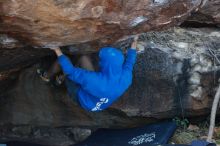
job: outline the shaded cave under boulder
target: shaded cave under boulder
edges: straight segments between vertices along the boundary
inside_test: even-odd
[[[37,64],[32,65],[16,74],[17,78],[14,79],[9,89],[0,94],[0,112],[1,140],[15,140],[30,141],[44,144],[57,145],[66,145],[76,143],[90,135],[90,133],[98,128],[121,128],[132,127],[152,122],[161,119],[173,118],[177,116],[192,117],[208,115],[210,112],[210,108],[216,88],[218,84],[219,70],[219,65],[210,53],[212,51],[218,54],[220,46],[219,40],[220,36],[218,29],[204,28],[197,29],[189,28],[185,29],[181,28],[174,28],[166,31],[158,32],[150,32],[141,34],[139,41],[139,46],[143,47],[145,51],[139,52],[137,62],[135,66],[133,84],[125,94],[115,103],[108,109],[102,112],[96,113],[87,112],[71,101],[66,93],[65,88],[60,88],[52,87],[41,80],[36,72]],[[113,45],[123,49],[128,48],[132,39],[128,39],[117,43]]]

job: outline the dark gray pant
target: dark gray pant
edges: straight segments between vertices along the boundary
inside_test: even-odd
[[[68,94],[73,101],[77,103],[79,103],[78,99],[77,92],[79,88],[79,85],[72,81],[67,78],[65,78],[65,83],[68,93]]]

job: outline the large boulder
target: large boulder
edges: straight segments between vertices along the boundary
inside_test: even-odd
[[[114,105],[114,107],[124,112],[130,116],[139,116],[159,118],[170,118],[175,116],[182,115],[190,117],[204,115],[210,113],[209,109],[215,92],[215,88],[218,84],[218,73],[219,67],[218,56],[220,43],[218,40],[220,36],[220,33],[218,29],[209,29],[205,28],[201,29],[185,29],[175,28],[167,31],[159,32],[149,32],[142,36],[143,41],[141,46],[145,48],[145,52],[139,54],[134,73],[134,78],[132,86],[125,96]]]
[[[187,117],[203,116],[209,114],[211,105],[218,83],[219,74],[218,57],[220,45],[220,34],[218,29],[187,29],[175,28],[160,32],[156,31],[179,25],[187,19],[187,22],[195,22],[219,25],[219,0],[210,1],[204,0],[74,0],[2,0],[0,4],[0,128],[0,141],[14,140],[25,141],[53,145],[66,145],[73,144],[85,139],[97,128],[119,128],[132,127],[148,123],[157,119],[172,118],[176,116]],[[133,84],[123,96],[107,110],[97,113],[87,112],[70,100],[64,88],[52,87],[39,79],[36,70],[40,61],[44,63],[52,56],[50,51],[42,48],[57,46],[62,46],[63,51],[70,54],[96,52],[99,47],[111,44],[121,49],[128,48],[132,40],[132,34],[142,33],[138,46],[143,49],[138,55],[137,62],[135,66]],[[48,59],[41,59],[46,55]]]
[[[220,32],[216,29],[186,29],[176,28],[161,32],[151,32],[141,35],[138,46],[143,49],[138,55],[137,62],[134,69],[134,77],[132,86],[129,89],[121,98],[108,109],[104,111],[96,113],[87,112],[70,100],[66,92],[65,88],[51,86],[40,79],[36,73],[37,64],[19,72],[10,75],[18,77],[12,81],[11,87],[0,94],[0,134],[1,140],[15,140],[30,141],[38,143],[54,145],[66,145],[76,143],[86,138],[97,128],[119,128],[132,127],[148,123],[158,119],[172,118],[178,116],[184,117],[201,116],[209,114],[214,95],[218,84],[219,72],[219,63],[214,61],[218,57],[220,45],[219,41],[220,37]],[[123,48],[129,47],[131,38],[113,45]]]
[[[74,0],[76,1],[68,0],[5,0],[0,2],[0,34],[7,34],[19,40],[24,44],[28,44],[32,46],[50,47],[51,46],[64,46],[74,44],[89,42],[98,46],[105,44],[110,44],[121,37],[126,35],[135,34],[152,30],[157,30],[181,24],[201,3],[202,0]]]

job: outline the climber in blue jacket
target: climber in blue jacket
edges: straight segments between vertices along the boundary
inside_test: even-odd
[[[135,65],[136,56],[137,40],[138,38],[136,37],[133,42],[130,49],[127,50],[127,56],[125,60],[123,53],[119,50],[115,48],[109,47],[105,47],[100,50],[99,55],[99,63],[100,71],[96,72],[97,71],[91,71],[84,69],[76,67],[72,64],[68,57],[63,54],[59,47],[52,49],[58,57],[58,61],[66,77],[67,82],[72,82],[72,86],[78,89],[73,89],[71,90],[76,90],[76,101],[85,109],[89,111],[99,111],[103,110],[107,108],[115,101],[128,89],[132,82],[132,74],[134,63]],[[71,84],[67,84],[67,89],[71,89]],[[77,86],[73,85],[76,84]]]

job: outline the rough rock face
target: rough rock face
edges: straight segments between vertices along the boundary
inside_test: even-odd
[[[62,46],[80,43],[91,42],[99,46],[105,44],[113,43],[117,39],[126,35],[135,34],[151,30],[156,30],[177,25],[187,18],[193,10],[194,10],[200,5],[202,0],[74,0],[76,1],[68,0],[6,0],[0,2],[0,34],[7,34],[17,39],[22,41],[23,44],[28,44],[32,46],[39,46],[43,47],[54,46]]]
[[[200,7],[203,7],[199,9],[198,10],[195,14],[194,12],[191,17],[189,17],[187,21],[190,22],[196,22],[210,24],[214,24],[219,26],[220,24],[220,1],[218,0],[205,0],[204,5]]]
[[[64,88],[60,88],[52,87],[40,80],[36,73],[37,64],[19,73],[18,79],[13,81],[13,85],[10,89],[0,94],[0,134],[1,140],[20,140],[53,145],[66,145],[74,143],[84,139],[91,134],[91,132],[97,128],[103,127],[107,128],[130,127],[147,123],[155,119],[171,118],[177,116],[182,116],[187,117],[205,115],[209,113],[211,104],[215,93],[215,88],[218,84],[219,72],[214,70],[219,70],[219,65],[210,53],[210,51],[218,55],[220,45],[219,41],[220,35],[218,29],[187,29],[176,28],[161,32],[151,32],[141,35],[140,40],[139,47],[143,48],[142,52],[139,52],[138,59],[134,71],[134,78],[132,87],[125,93],[123,97],[119,100],[107,110],[97,113],[91,113],[83,110],[69,99]],[[118,42],[115,46],[127,48],[131,39],[122,42]]]
[[[176,116],[187,117],[205,115],[209,113],[211,105],[220,74],[217,58],[220,50],[220,34],[218,29],[186,29],[176,28],[161,32],[152,32],[181,24],[184,21],[219,25],[220,19],[219,0],[164,0],[50,0],[0,0],[0,141],[15,140],[32,142],[51,145],[65,145],[73,144],[85,139],[95,130],[100,127],[109,128],[120,128],[137,126],[148,123],[157,119],[172,118]],[[44,57],[52,59],[50,51],[41,48],[61,45],[66,53],[72,54],[79,53],[87,53],[91,51],[97,51],[98,47],[110,44],[123,50],[131,44],[131,34],[143,33],[140,38],[139,48],[142,48],[135,66],[133,84],[123,97],[108,109],[99,113],[91,113],[83,110],[69,99],[64,87],[53,87],[41,81],[36,73],[39,61],[48,62]]]
[[[144,53],[139,55],[137,64],[135,68],[135,76],[132,87],[128,92],[114,107],[124,111],[127,115],[132,116],[141,115],[147,117],[164,118],[182,114],[188,116],[202,115],[209,112],[210,103],[212,103],[214,89],[217,83],[218,76],[217,72],[219,68],[213,66],[215,58],[212,54],[218,54],[219,50],[219,37],[220,37],[218,29],[209,29],[206,28],[202,29],[175,29],[163,32],[149,32],[141,37],[143,37],[142,45],[146,48]],[[215,64],[219,64],[216,60]]]

